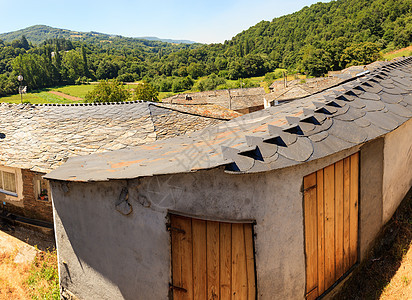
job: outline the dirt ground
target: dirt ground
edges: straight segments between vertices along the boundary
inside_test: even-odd
[[[346,299],[350,300],[365,299],[400,300],[412,300],[412,188],[394,215],[385,227],[370,254],[368,258],[354,271],[353,275],[345,284],[343,288],[333,299]]]
[[[53,250],[55,246],[53,235],[37,232],[29,228],[21,227],[16,227],[2,223],[0,223],[0,300],[17,299],[32,299],[28,282],[27,284],[35,259],[42,253],[37,249],[44,250]]]
[[[52,231],[49,231],[49,233],[44,233],[37,230],[34,230],[29,227],[8,225],[0,220],[0,230],[5,233],[18,239],[19,240],[24,242],[43,251],[49,250],[53,250],[56,246],[55,245],[54,235]]]
[[[49,91],[49,93],[65,98],[70,100],[77,101],[83,100],[82,98],[76,97],[62,93],[63,92],[53,91]]]

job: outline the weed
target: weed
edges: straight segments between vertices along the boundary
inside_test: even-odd
[[[405,286],[409,285],[410,281],[408,277],[406,276],[402,276],[402,281],[405,285]]]
[[[29,276],[26,282],[29,288],[30,294],[33,299],[60,299],[59,288],[59,284],[57,264],[57,255],[55,250],[50,252],[48,251],[44,252],[42,251],[38,253],[32,265]]]
[[[411,224],[412,214],[412,188],[383,230],[368,258],[364,260],[354,272],[352,277],[345,283],[343,288],[333,297],[336,299],[410,299],[410,273],[412,241],[412,228]]]

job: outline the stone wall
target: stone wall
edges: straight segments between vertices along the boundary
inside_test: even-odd
[[[16,175],[18,197],[9,196],[2,193],[0,193],[1,208],[13,214],[33,219],[41,220],[52,223],[53,221],[52,203],[51,199],[47,201],[36,199],[35,182],[35,177],[44,175],[44,173],[39,173],[24,169],[17,169],[17,177]]]
[[[24,209],[24,216],[29,218],[41,220],[53,223],[52,202],[50,198],[48,201],[36,199],[35,185],[35,179],[36,175],[43,175],[45,174],[35,172],[28,170],[22,170],[23,186],[23,191],[24,199],[23,197]]]

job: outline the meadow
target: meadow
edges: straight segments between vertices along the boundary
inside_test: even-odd
[[[383,58],[387,60],[391,60],[397,57],[408,56],[412,56],[412,44],[411,46],[397,50],[389,52],[383,55]]]
[[[23,102],[29,102],[33,104],[54,103],[72,103],[85,102],[83,100],[88,92],[92,91],[96,84],[84,84],[82,85],[70,85],[51,88],[46,88],[33,91],[23,95]],[[264,76],[259,77],[252,77],[245,80],[264,87],[268,91],[268,83],[264,81]],[[21,99],[19,94],[4,97],[0,97],[0,102],[15,103],[21,103]],[[170,91],[171,92],[159,92],[159,100],[178,94]],[[81,100],[73,100],[60,95],[56,95],[49,92],[58,92],[70,96],[83,99]],[[133,89],[139,82],[130,84],[126,84],[125,88],[129,90]],[[230,86],[234,86],[237,81],[235,80],[227,80],[227,84]],[[192,90],[182,91],[181,93],[192,93]],[[199,81],[207,77],[202,77],[195,81]]]

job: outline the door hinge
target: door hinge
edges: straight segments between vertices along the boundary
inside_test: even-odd
[[[180,287],[172,285],[174,284],[169,284],[169,288],[170,290],[174,290],[184,292],[186,293],[187,291],[187,289]]]
[[[317,185],[312,185],[314,186],[311,186],[307,188],[303,189],[303,192],[306,192],[313,189],[317,188]]]
[[[178,228],[170,226],[172,225],[167,225],[167,230],[170,231],[174,231],[176,232],[185,234],[186,233],[185,230]]]

